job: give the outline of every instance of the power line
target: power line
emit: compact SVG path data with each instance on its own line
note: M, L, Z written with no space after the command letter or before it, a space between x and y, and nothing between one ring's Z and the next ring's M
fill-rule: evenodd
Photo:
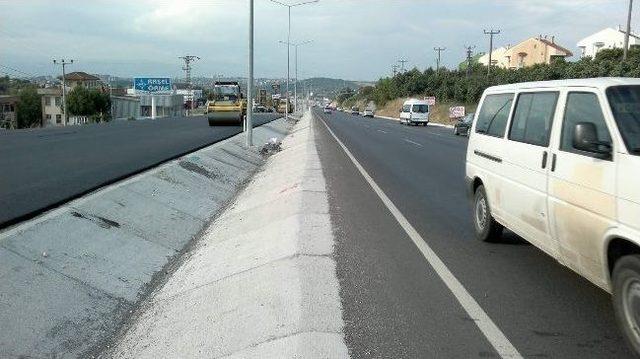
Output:
M397 61L401 64L400 69L401 73L404 73L405 71L405 63L409 62L407 61L409 60L401 59Z
M0 67L2 67L11 71L25 75L29 76L30 77L37 77L34 75L20 70L4 65L0 64Z
M185 72L185 80L188 87L191 103L190 105L192 111L194 107L194 100L192 84L191 77L191 69L192 71L191 63L196 61L200 59L200 57L193 55L185 55L185 56L178 57L185 62L185 66L182 68Z
M392 67L393 76L395 77L397 75L398 67L400 67L396 64L393 64Z
M434 49L437 53L436 69L436 73L440 72L439 71L441 58L441 53L447 49L444 47L435 47Z
M492 62L493 43L493 39L494 35L500 34L501 30L494 30L493 27L490 31L484 30L484 34L486 35L490 35L489 57L489 61L488 66L487 75L489 75L491 70Z
M467 77L470 77L471 75L472 61L473 49L475 49L475 46L465 46L467 57Z
M53 65L61 65L62 69L62 94L63 100L62 98L63 104L62 108L63 116L63 125L66 126L68 122L68 115L66 105L66 79L65 81L66 74L65 69L66 65L69 65L74 63L73 59L66 61L64 58L60 60L53 59Z

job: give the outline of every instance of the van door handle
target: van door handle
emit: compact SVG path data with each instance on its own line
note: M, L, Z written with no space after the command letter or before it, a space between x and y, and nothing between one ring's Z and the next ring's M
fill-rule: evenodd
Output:
M556 168L556 159L557 157L555 153L553 154L552 155L552 160L551 167L551 171L554 172Z
M543 152L542 161L542 166L541 164L542 169L545 169L547 165L548 153L549 152L545 151Z

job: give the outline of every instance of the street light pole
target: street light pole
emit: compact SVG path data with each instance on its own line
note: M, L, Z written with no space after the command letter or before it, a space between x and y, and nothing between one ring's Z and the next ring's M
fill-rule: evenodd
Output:
M62 67L62 74L63 72L62 81L62 100L63 122L63 126L66 126L68 121L67 113L66 98L66 83L65 79L66 75L65 67L69 64L73 64L74 60L72 59L68 62L63 59L59 61L58 61L54 59L52 63L56 65L60 64Z
M249 147L253 145L252 139L253 115L253 102L254 68L254 57L253 53L254 47L254 0L249 0L249 47L248 70L249 73L247 87L247 99L248 103L247 105L246 128L246 145Z
M632 7L633 9L633 0L629 0L629 5L627 21L626 30L624 40L623 61L626 61L628 56L629 40L631 29Z
M307 4L316 3L320 1L318 0L306 1L298 3L292 4L287 4L279 1L273 0L269 0L272 2L288 8L288 22L287 43L290 43L291 27L291 8ZM288 45L287 47L287 82L286 86L287 104L285 111L285 119L288 120L290 99L289 97L290 69L290 50Z
M308 40L303 42L298 43L294 43L279 41L280 43L285 44L289 46L293 46L295 50L294 51L295 76L294 89L294 102L296 107L295 110L297 112L298 101L297 98L297 93L298 71L298 47L312 42L312 40Z

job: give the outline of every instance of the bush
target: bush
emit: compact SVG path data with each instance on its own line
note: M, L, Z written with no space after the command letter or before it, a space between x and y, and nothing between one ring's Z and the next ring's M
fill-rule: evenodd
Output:
M361 89L354 93L343 93L337 99L340 106L345 107L358 101L373 101L379 108L395 98L414 96L435 96L440 101L454 101L468 103L478 102L485 88L490 86L531 81L539 81L578 78L605 77L611 76L622 77L640 77L640 47L632 47L629 51L629 56L627 62L621 63L622 49L609 49L600 51L595 59L585 58L575 62L567 62L563 59L556 59L550 64L541 64L519 69L512 69L492 68L491 75L487 77L487 68L480 64L474 64L469 75L466 70L449 70L442 67L438 73L431 67L423 72L414 69L393 76L379 79L373 88L369 87Z

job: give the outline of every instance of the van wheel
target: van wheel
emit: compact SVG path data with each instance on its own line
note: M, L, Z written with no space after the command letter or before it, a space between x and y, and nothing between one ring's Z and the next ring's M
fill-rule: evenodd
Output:
M628 255L619 259L615 264L612 276L613 301L613 305L617 322L628 345L632 348L635 353L640 353L640 255Z
M480 185L476 190L474 198L473 209L473 219L476 237L479 240L485 242L499 242L503 230L503 226L500 224L492 217L489 203L484 186Z

